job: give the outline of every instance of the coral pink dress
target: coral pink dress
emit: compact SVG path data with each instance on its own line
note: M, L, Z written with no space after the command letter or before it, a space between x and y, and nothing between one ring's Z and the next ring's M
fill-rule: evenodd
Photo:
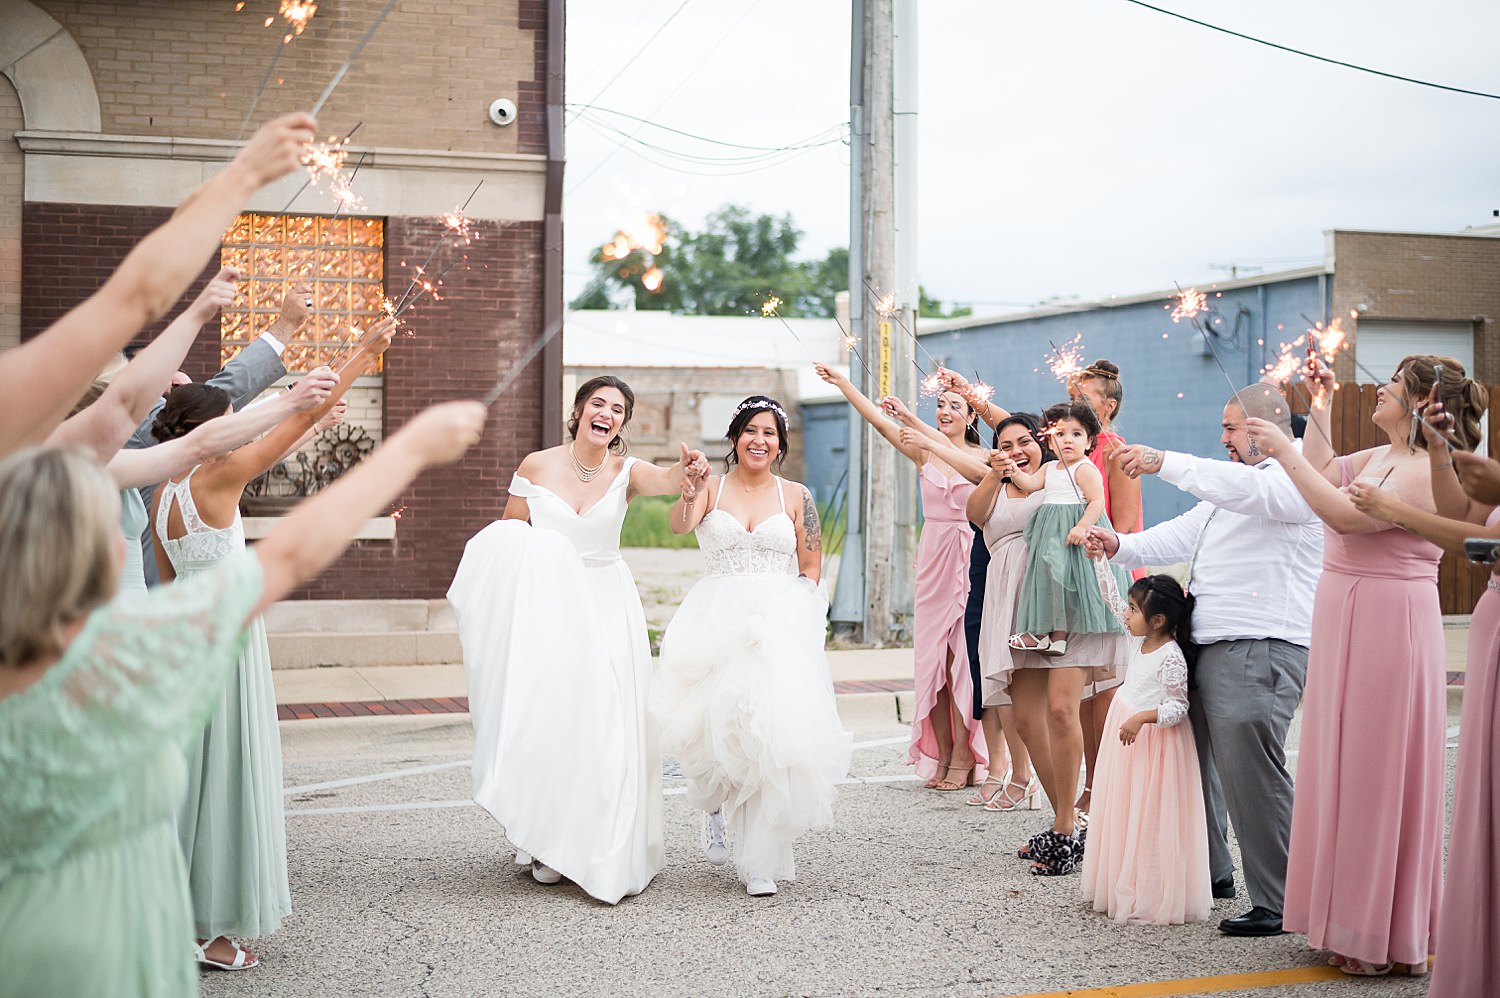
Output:
M1439 547L1396 528L1375 533L1342 535L1327 530L1322 577L1316 590L1298 770L1296 777L1283 926L1307 934L1310 945L1370 963L1425 963L1432 949L1442 889L1446 735L1445 650L1437 585ZM1348 458L1339 459L1346 487L1350 480Z
M1103 479L1106 514L1113 526L1120 529L1112 504L1108 459L1119 449L1127 445L1124 438L1109 430L1100 433L1094 450L1089 456L1091 461L1099 470ZM1119 687L1123 681L1123 672L1116 672L1105 666L1096 666L1085 686L1080 700L1088 700L1099 694ZM1124 526L1124 533L1140 533L1144 528L1143 501L1133 524ZM1132 581L1137 581L1148 574L1146 568L1138 568L1127 573Z
M1500 587L1500 576L1493 576L1474 610L1470 627L1448 859L1448 874L1441 910L1441 931L1430 991L1432 996L1500 995L1500 813L1500 776L1495 757L1500 741ZM1488 527L1500 523L1499 508L1487 520Z
M925 779L938 773L938 743L932 715L940 691L946 687L963 717L968 742L983 778L988 761L981 723L972 717L973 685L968 663L963 619L969 590L969 562L974 535L965 514L966 501L976 486L961 477L947 479L929 464L923 464L918 477L924 522L917 551L914 590L914 679L916 699L916 717L908 760ZM935 723L948 724L950 719L938 717Z

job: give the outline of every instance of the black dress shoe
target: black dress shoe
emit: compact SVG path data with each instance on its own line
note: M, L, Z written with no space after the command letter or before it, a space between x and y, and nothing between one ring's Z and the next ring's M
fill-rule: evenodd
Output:
M1236 895L1236 891L1233 877L1232 875L1221 880L1214 881L1211 888L1213 899L1233 899Z
M1254 937L1279 935L1284 933L1281 914L1256 905L1243 915L1222 920L1219 924L1220 931L1228 935Z

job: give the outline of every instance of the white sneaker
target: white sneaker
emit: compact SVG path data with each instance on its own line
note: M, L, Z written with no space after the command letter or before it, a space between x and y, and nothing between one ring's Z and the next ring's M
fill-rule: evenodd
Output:
M528 866L532 864L533 860L529 853L517 849L514 859L515 866Z
M777 893L778 889L774 881L756 877L750 879L746 888L749 895L755 897L773 896Z
M532 876L539 884L550 885L556 884L562 880L562 874L538 861L532 861Z
M721 809L706 815L706 831L705 856L710 864L717 867L725 865L730 857L730 850L726 839L724 820Z

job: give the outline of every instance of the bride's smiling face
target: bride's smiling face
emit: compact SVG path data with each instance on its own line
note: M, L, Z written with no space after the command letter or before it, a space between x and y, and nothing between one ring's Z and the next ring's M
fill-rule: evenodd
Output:
M626 417L626 401L623 394L616 388L605 386L595 391L584 402L576 415L579 422L575 440L602 448L607 446L622 432Z
M775 415L769 410L763 410L746 423L735 442L736 457L740 466L748 472L756 473L767 471L780 452L782 445L776 423Z

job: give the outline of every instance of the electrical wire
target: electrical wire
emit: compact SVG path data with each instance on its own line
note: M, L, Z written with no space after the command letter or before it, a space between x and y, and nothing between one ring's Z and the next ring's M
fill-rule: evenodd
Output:
M781 158L742 170L716 171L693 170L667 162L662 162L647 155L639 149L631 148L623 139L612 153L624 149L634 156L659 169L686 175L709 177L730 177L747 175L778 167L792 160L806 155L820 147L812 147L777 155ZM597 127L595 122L583 119L582 124ZM842 144L842 140L832 140L829 144Z
M606 130L622 137L622 141L627 141L677 159L704 165L720 164L733 165L762 162L784 156L788 153L803 151L835 144L842 144L841 125L831 126L798 144L758 153L740 156L711 156L674 149L659 145L626 132L612 125L589 118L584 122L599 130ZM841 133L818 141L810 140L837 130Z
M738 28L760 4L763 0L756 0L744 8L740 16L718 40L704 52L703 58L669 91L665 94L652 110L645 115L648 119L655 115L712 57L716 51ZM573 194L602 169L625 146L625 142L618 142L612 150L594 167L567 188L565 195Z
M585 109L593 106L608 89L645 51L663 32L692 0L682 0L682 2L668 17L637 49L616 72L599 90L591 100L582 106L578 113ZM573 120L577 118L576 113Z
M1138 0L1123 0L1128 3L1202 27L1248 41L1295 55L1373 75L1449 92L1500 100L1500 94L1467 89L1400 75L1320 55L1270 41L1200 20Z
M707 143L732 148L763 152L777 152L804 147L799 143L805 143L835 128L841 129L845 126L843 122L822 130L814 135L795 144L772 147L741 144L710 138L667 126L624 112L607 108L576 105L566 105L570 107L582 107L581 113L588 111L603 113L629 119L648 126Z

